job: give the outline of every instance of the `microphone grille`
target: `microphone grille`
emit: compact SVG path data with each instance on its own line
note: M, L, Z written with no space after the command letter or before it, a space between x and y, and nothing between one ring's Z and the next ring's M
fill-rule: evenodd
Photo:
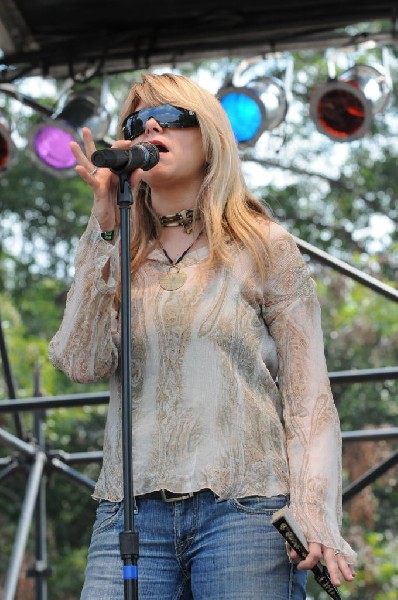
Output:
M143 147L145 154L145 164L141 168L146 171L154 167L159 161L159 151L157 147L153 144L148 142L143 142L139 145Z

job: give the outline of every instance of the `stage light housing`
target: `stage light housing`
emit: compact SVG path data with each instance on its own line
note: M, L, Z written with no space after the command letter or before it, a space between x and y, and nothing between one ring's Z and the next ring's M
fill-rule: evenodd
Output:
M375 67L359 64L341 74L338 78L332 79L315 88L310 99L310 116L319 131L335 141L346 142L361 138L369 132L374 115L384 110L390 97L391 91L389 80L384 71L383 67Z
M10 129L9 120L5 112L0 108L0 176L5 175L16 161L17 152L16 147L10 135Z
M100 103L95 90L82 93L73 93L67 96L61 108L49 119L44 119L33 127L29 133L28 146L33 159L40 169L61 178L73 175L76 164L76 160L69 146L70 142L75 141L82 146L81 128L85 126L90 127L95 141L101 140L107 133L110 123L110 116Z
M248 82L244 87L238 87L231 85L223 87L218 93L218 97L229 119L238 144L242 146L253 146L264 132L273 130L285 119L288 105L283 83L274 77L258 77Z
M100 140L107 134L110 124L111 118L108 112L102 105L100 96L101 92L99 89L90 89L85 89L84 93L72 93L66 97L65 102L60 111L53 116L58 119L62 120L75 129L79 129L85 126L91 129L94 140Z

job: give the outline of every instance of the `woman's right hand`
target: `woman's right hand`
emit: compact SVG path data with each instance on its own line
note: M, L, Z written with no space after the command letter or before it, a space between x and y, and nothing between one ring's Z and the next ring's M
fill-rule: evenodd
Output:
M85 127L82 131L83 133L84 149L76 142L71 142L70 145L71 150L76 159L77 163L75 170L80 176L92 189L94 193L94 202L92 210L93 215L97 218L102 231L112 231L119 223L119 211L117 203L118 177L107 168L95 168L91 161L91 156L96 149L90 128ZM131 141L117 140L111 147L127 149L131 146Z

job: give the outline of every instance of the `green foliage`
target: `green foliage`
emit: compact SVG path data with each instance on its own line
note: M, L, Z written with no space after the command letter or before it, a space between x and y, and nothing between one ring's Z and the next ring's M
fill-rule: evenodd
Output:
M0 190L3 207L2 225L0 229L2 234L3 246L15 238L15 230L20 231L22 245L21 250L17 255L12 270L13 277L2 282L2 286L16 294L33 286L39 276L48 275L68 282L76 244L83 231L89 215L92 201L92 194L77 176L67 179L58 179L46 173L37 171L25 150L20 150L20 163L0 180Z

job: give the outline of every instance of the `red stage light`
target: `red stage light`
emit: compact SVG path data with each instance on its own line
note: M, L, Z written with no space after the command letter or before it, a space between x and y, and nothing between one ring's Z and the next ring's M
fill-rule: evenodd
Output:
M318 87L314 92L311 98L310 105L310 115L320 132L325 134L332 139L339 141L349 141L362 137L366 134L370 127L372 119L372 107L370 102L359 88L351 83L332 80Z
M10 135L9 124L8 119L3 111L0 108L0 176L6 173L10 168L16 159L16 148L14 143Z
M384 109L388 101L391 91L387 78L383 72L367 65L357 65L343 74L337 79L332 79L319 86L313 91L310 101L310 115L318 130L332 139L338 141L349 141L363 137L370 129L373 116Z

